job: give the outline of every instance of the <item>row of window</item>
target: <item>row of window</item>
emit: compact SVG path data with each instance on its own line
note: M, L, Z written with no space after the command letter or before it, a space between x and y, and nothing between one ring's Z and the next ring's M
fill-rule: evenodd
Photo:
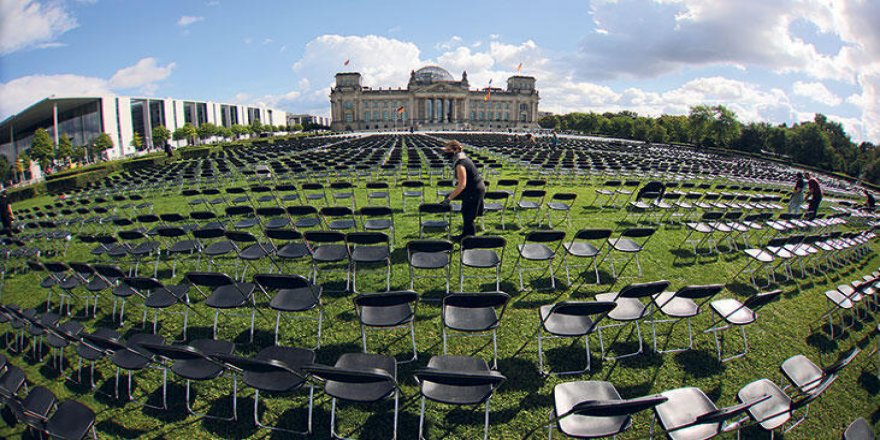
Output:
M407 120L407 113L405 110L402 112L398 112L394 110L390 112L386 110L381 112L381 120L379 111L372 111L374 112L366 111L364 114L364 121L368 122L372 120L377 121L382 120L387 121L396 119L397 120Z

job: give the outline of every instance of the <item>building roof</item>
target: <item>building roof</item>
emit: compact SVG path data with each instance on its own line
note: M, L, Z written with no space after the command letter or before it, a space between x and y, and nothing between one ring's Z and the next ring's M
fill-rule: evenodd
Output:
M415 77L417 81L422 82L454 81L456 81L449 72L441 67L434 65L429 65L418 69L415 73Z
M26 129L48 118L52 118L54 108L57 104L59 114L69 110L100 99L102 97L95 96L82 97L56 98L49 97L37 102L13 115L10 116L0 123L0 143L10 142L10 125L16 131Z

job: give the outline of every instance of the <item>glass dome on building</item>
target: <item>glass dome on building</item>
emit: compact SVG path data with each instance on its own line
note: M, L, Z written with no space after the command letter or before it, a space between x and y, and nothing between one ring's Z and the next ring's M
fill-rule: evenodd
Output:
M430 65L418 69L415 73L415 77L417 81L422 82L454 81L453 76L446 70L438 66Z

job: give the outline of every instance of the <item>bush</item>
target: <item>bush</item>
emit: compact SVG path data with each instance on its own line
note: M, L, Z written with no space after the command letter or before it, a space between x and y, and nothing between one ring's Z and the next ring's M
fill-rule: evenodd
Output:
M46 193L46 189L44 184L40 183L41 184L30 185L25 187L15 188L8 190L8 196L11 202L19 202L40 196Z
M78 168L67 170L60 172L54 173L45 177L45 181L49 181L66 178L72 176L99 170L106 170L107 174L109 174L121 170L123 165L123 161L113 161L109 162L102 162Z
M127 171L137 170L151 167L164 165L168 162L167 157L162 155L155 156L135 159L134 160L126 161L122 163L122 168Z
M98 182L105 178L108 174L107 168L103 168L75 175L46 182L46 190L51 194L61 193L73 189L85 188L88 184Z
M209 147L188 147L180 149L177 151L182 159L202 158L207 157L214 151L214 147Z

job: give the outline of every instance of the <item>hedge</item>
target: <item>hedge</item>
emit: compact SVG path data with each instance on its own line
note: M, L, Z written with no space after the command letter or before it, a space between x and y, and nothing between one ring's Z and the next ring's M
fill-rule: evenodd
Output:
M18 188L9 189L7 193L11 202L19 202L45 194L46 188L43 183L36 184Z
M108 174L121 170L123 166L122 161L111 161L107 162L102 162L82 167L67 170L55 173L45 176L45 180L49 181L61 179L73 176L98 170L106 170Z
M77 174L75 175L46 182L46 190L51 194L55 194L67 191L72 189L85 188L88 184L100 181L108 175L108 171L105 167L104 169L98 169L88 172Z
M182 159L202 158L207 157L216 149L214 147L206 146L201 147L188 147L177 150Z
M163 155L141 158L140 158L122 162L122 169L129 171L164 165L169 162L168 158Z

